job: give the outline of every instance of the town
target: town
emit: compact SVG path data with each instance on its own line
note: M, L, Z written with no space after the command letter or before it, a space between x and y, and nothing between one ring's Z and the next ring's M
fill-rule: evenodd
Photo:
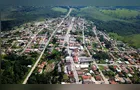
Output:
M21 84L31 84L35 83L48 84L140 84L140 50L133 48L129 46L125 43L121 41L118 41L109 36L107 32L98 30L93 22L80 17L75 17L71 16L72 9L71 7L66 16L62 17L54 18L49 18L45 20L36 22L27 23L16 29L11 31L1 32L2 44L1 42L2 51L1 49L3 61L5 63L11 53L15 53L13 54L21 56L24 55L28 58L28 57L32 58L32 63L26 62L24 63L24 67L29 69L23 74ZM48 73L48 78L43 75L47 75ZM40 79L41 75L43 79L39 80Z

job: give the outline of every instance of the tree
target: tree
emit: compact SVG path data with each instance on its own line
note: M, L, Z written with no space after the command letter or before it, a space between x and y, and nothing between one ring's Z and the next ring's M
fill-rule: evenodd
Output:
M66 81L69 79L67 75L65 73L63 76L63 80Z

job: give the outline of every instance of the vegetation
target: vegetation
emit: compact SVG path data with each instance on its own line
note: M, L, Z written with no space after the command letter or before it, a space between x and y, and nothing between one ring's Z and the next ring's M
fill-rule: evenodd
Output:
M118 8L114 10L102 10L100 11L107 15L117 18L122 19L132 19L137 18L138 15L139 17L140 13L140 12L139 12L135 10L123 9Z
M26 74L28 73L29 68L26 66L31 65L35 62L34 59L35 58L37 57L35 57L33 59L32 55L34 56L36 56L36 53L32 53L32 54L30 57L25 55L20 56L14 53L9 53L9 54L4 56L1 64L2 66L2 68L1 68L3 72L1 74L2 80L1 78L1 83L4 84L14 84L21 83L22 79L24 79Z
M19 7L9 7L2 10L1 22L2 26L1 24L2 28L2 31L9 30L13 29L14 27L19 26L25 23L33 21L40 20L47 18L53 18L58 17L62 15L65 15L66 13L58 11L58 8L56 12L56 8L55 10L51 9L55 7L39 7L25 6L21 6Z
M127 45L133 46L135 48L140 48L140 42L139 37L140 39L140 34L137 34L133 35L125 36L123 41L127 43L129 44Z
M122 40L130 45L134 47L139 48L139 44L140 46L138 39L139 35L136 34L140 34L140 24L139 26L140 20L140 12L136 9L134 9L135 7L118 7L112 7L114 8L108 7L84 7L82 8L75 8L75 9L72 13L73 16L79 16L87 19L88 20L93 21L95 25L96 25L98 30L104 31L108 33L110 33L110 35L115 37L118 40ZM133 36L133 38L132 39L129 37ZM89 35L93 33L88 32L90 33ZM131 40L131 42L127 42ZM134 8L132 9L130 8ZM88 33L87 31L86 33Z
M65 72L58 72L58 69L57 64L53 71L49 72L50 73L46 73L40 74L34 73L30 76L28 81L26 82L29 84L59 84L64 80L67 80L69 78L63 73ZM62 64L61 67L62 69ZM63 78L64 76L64 79Z
M75 11L71 14L74 15L82 17L96 19L106 21L113 20L116 18L113 18L107 15L101 13L98 9L99 8L93 7L83 7L85 8L81 8L78 10L73 10Z
M99 51L100 52L95 52L97 53L93 55L94 58L98 60L100 60L105 59L103 60L108 59L109 59L109 55L107 53Z
M64 8L59 7L56 7L52 8L52 10L64 13L66 13L68 10Z
M140 39L140 34L137 34L125 36L121 36L115 33L109 33L109 36L113 38L113 39L120 40L126 43L129 43L127 44L135 48L140 48L140 44L139 37Z
M110 32L109 35L110 37L116 40L122 40L125 39L121 36L120 36L116 33L114 33Z

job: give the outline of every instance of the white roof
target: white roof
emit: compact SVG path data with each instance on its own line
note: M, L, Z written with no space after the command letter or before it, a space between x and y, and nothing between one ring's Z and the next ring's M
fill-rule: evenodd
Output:
M75 67L80 67L80 65L79 64L75 64Z
M128 74L129 77L134 77L130 74Z
M19 42L24 42L24 40L16 40Z
M68 56L67 55L66 60L70 60L71 58L72 57Z
M122 63L122 61L117 61L118 63Z
M119 72L121 72L121 70L117 68L115 69Z
M32 67L32 65L28 65L27 67Z
M83 46L81 46L79 47L83 50L84 49Z
M94 73L91 69L90 72L90 73Z
M86 73L86 75L92 75L90 73Z
M127 61L124 62L127 64L129 64L129 62Z
M83 68L88 68L90 66L87 64L81 64L80 67Z

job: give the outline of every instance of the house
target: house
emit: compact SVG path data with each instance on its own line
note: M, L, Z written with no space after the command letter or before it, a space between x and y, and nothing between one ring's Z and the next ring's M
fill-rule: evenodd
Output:
M82 79L84 80L85 79L91 79L91 76L86 75L82 75Z
M110 84L116 84L118 83L113 80L112 81L111 79Z
M91 69L90 72L90 73L94 73Z
M119 76L122 77L125 75L121 72L118 72Z
M128 76L129 77L133 77L133 75L129 73Z
M131 74L134 74L134 72L130 67L128 68L127 68Z
M93 62L92 58L88 57L79 57L80 64L81 63L88 63Z
M84 79L82 83L83 84L95 84L92 80Z
M85 75L90 75L88 76L92 75L90 73L86 73Z
M45 60L44 62L43 62L39 65L38 66L39 69L43 69L46 64Z
M93 71L96 71L97 69L96 65L93 65L92 68Z
M66 60L66 63L70 63L70 59L73 57L67 56L65 60Z
M41 74L42 74L43 70L42 69L38 69L38 73Z
M123 71L128 74L129 73L128 68L127 70L124 66Z
M73 60L75 61L73 62L78 62L78 56L74 56Z
M67 67L67 71L71 71L71 65L67 65L66 69Z
M124 79L127 84L131 84L131 80L128 78L124 78Z
M101 81L102 79L100 75L96 75L98 76L95 76L96 81Z
M95 74L98 75L101 73L98 71L94 71Z
M66 82L65 82L61 82L61 84L71 84Z
M89 64L80 64L80 67L83 68L88 68L89 66Z
M67 74L68 73L67 70L67 66L64 66L64 73Z
M125 83L125 80L121 77L120 76L119 80L121 83Z
M26 66L30 68L33 66L31 65Z
M106 66L104 66L104 70L106 71L110 71L110 69Z
M84 75L84 72L80 71L77 71L77 74L80 76Z
M50 47L54 46L52 45L54 44L49 44Z
M116 68L117 72L121 72L122 71L118 68Z

